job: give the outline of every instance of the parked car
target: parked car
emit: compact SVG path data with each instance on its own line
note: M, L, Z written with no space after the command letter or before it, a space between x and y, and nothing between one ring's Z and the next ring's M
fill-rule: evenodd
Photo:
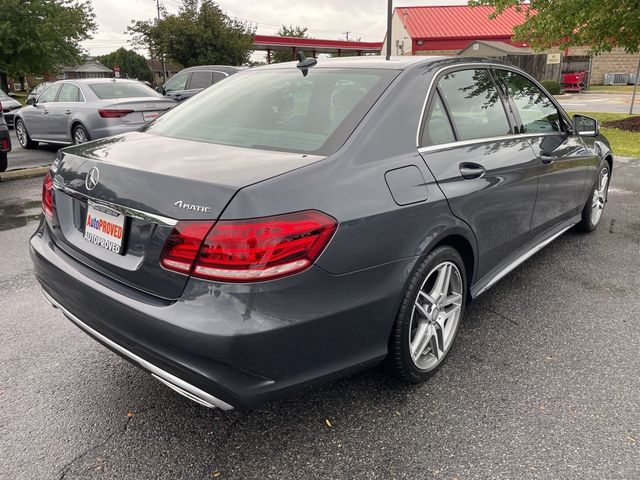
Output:
M0 98L0 172L6 171L8 166L8 154L11 150L11 142L9 130L3 114L3 108L2 104L3 100Z
M60 144L79 144L87 141L136 130L177 104L172 100L164 98L152 89L136 80L101 79L64 80L53 83L35 99L28 99L27 106L16 113L15 128L18 141L22 147L27 149L34 148L41 142Z
M2 112L4 115L5 121L8 126L12 127L14 123L14 114L18 109L22 108L22 104L13 98L13 93L8 94L1 90L0 91L0 102L2 105Z
M225 66L209 65L207 66L198 66L183 69L172 77L162 86L157 87L158 92L166 96L179 102L191 97L208 87L236 73L242 69L241 67Z
M32 98L36 98L53 82L48 82L46 81L39 84L30 91L27 97L27 101L28 100Z
M198 102L186 102L139 131L62 150L44 181L42 205L45 216L29 243L36 276L48 301L81 329L183 395L211 408L252 407L312 383L385 362L398 377L412 383L427 380L447 357L469 302L571 227L593 232L602 216L613 166L612 152L595 119L577 115L570 119L554 98L526 73L499 61L438 57L322 59L314 68L310 62L280 64L244 71L200 94Z

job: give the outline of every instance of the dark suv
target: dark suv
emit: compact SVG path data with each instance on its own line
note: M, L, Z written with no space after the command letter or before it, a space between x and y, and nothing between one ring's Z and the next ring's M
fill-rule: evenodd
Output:
M157 87L157 91L168 97L179 102L191 97L208 87L240 71L241 67L209 65L186 68L182 70L171 78L162 86Z

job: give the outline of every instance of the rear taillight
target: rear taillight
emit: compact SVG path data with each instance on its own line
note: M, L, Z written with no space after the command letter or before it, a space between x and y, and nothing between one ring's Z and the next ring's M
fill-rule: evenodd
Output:
M8 151L10 147L9 143L9 139L5 138L1 139L0 140L0 151Z
M42 211L48 218L53 219L53 180L50 170L44 178L42 189Z
M103 118L120 118L134 112L134 110L126 109L99 109L98 111L99 115Z
M207 279L236 282L247 282L271 279L295 273L307 268L317 259L329 241L336 229L337 223L335 219L318 211L306 211L291 214L247 220L231 221L219 221L211 229L209 224L198 222L179 222L174 229L163 251L161 262L165 268ZM196 248L197 239L201 237L205 239Z

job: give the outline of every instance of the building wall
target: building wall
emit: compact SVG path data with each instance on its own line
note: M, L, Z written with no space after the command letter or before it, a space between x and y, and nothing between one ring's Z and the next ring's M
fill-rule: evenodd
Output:
M604 75L607 73L624 73L628 74L635 73L640 59L640 54L626 54L622 48L617 48L609 52L605 52L599 55L593 57L590 84L601 85L604 81ZM588 47L570 47L568 55L589 55Z
M415 55L422 55L443 56L457 56L457 54L459 50L455 49L457 50L420 50L415 52Z
M400 18L400 14L396 10L392 18L392 32L391 55L413 55L412 46L412 40L408 32L405 28ZM381 54L386 56L386 48L387 40L385 36Z

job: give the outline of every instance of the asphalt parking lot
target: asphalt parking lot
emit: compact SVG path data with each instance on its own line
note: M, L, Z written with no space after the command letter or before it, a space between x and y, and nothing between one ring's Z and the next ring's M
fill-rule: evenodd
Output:
M55 158L56 153L60 146L49 144L41 144L36 149L30 150L23 149L19 144L14 130L12 127L10 131L12 147L12 151L8 155L8 170L13 170L20 169L43 166L51 164Z
M4 479L326 479L432 479L640 479L640 249L640 160L621 160L615 165L609 200L597 233L586 235L570 231L504 279L471 307L447 363L428 383L416 386L399 385L377 369L309 389L288 399L248 412L212 411L184 399L86 336L44 301L32 273L26 245L39 210L40 178L0 183L0 294L0 477Z

